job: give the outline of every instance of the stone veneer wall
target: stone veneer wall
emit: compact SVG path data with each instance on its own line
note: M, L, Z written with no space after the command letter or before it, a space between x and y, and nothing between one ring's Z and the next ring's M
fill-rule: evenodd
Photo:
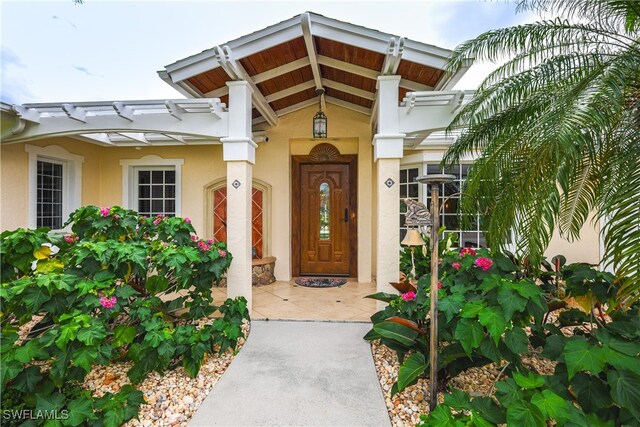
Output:
M252 260L252 286L263 286L268 285L276 281L274 274L276 257L265 257L267 258L256 259ZM227 287L227 280L225 275L217 286L220 287Z

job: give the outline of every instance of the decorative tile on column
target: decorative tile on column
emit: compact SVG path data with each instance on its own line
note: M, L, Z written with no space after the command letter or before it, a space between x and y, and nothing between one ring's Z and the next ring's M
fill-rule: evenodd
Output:
M389 178L384 182L387 187L390 188L395 184L395 181L391 178Z
M232 186L237 189L238 188L241 186L241 182L236 179L236 180L233 181Z

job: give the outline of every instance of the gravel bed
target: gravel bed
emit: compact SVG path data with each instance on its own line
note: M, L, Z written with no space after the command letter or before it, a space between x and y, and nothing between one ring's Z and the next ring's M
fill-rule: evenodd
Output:
M138 385L137 389L143 392L146 404L141 405L137 420L133 419L123 425L130 427L135 426L169 426L173 427L186 426L190 419L211 390L224 373L235 356L234 352L229 349L219 356L207 355L198 374L195 378L190 378L181 365L174 370L168 370L162 375L155 372L149 373L146 379ZM112 363L108 366L95 366L85 379L85 388L89 389L96 398L107 392L117 392L125 385L130 383L126 373L131 366L131 362ZM247 337L250 329L249 322L245 322L242 329ZM241 338L238 342L238 351L244 343L245 340Z
M424 378L418 380L417 384L409 387L392 397L390 391L393 384L397 379L399 365L396 353L375 340L372 344L372 352L377 373L383 392L392 426L401 426L414 425L420 421L420 415L429 413L429 380ZM448 382L450 387L460 389L468 393L472 396L478 396L487 395L501 373L503 367L506 362L499 364L494 363L481 367L469 369ZM556 363L537 357L533 351L530 356L523 356L523 362L536 368L541 374L552 374ZM439 404L443 402L443 395L439 393L438 400Z

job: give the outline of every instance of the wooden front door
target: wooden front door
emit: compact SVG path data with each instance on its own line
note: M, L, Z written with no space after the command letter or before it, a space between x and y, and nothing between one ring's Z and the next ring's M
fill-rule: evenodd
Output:
M350 275L350 229L351 214L350 209L350 164L323 164L300 164L300 275Z

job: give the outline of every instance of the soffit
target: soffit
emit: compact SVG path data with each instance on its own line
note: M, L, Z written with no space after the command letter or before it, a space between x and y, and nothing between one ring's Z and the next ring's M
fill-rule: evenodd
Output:
M159 74L168 83L189 97L219 97L223 103L228 103L226 82L234 80L248 80L254 88L253 102L255 107L252 115L255 124L265 121L272 125L277 122L277 117L320 101L333 103L371 116L376 110L376 82L378 75L401 75L399 102L406 97L408 92L448 89L466 72L467 66L454 75L446 75L444 69L449 50L421 43L390 34L331 19L314 13L307 12L287 20L166 66ZM323 88L325 96L321 100L316 93L317 88Z

